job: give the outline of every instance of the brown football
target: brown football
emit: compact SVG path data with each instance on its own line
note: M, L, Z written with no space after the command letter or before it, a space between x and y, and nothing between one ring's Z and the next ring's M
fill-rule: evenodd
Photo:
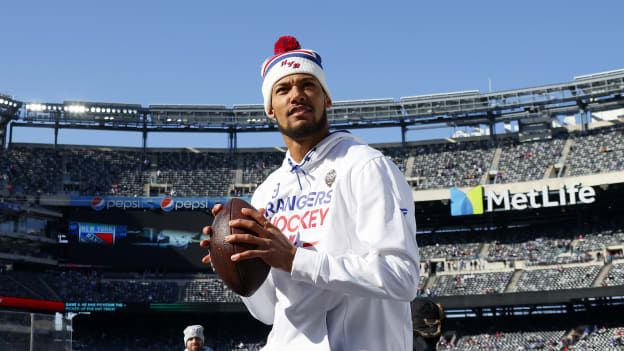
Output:
M259 288L266 278L271 267L261 259L256 258L235 262L231 260L231 256L236 253L242 252L257 247L254 245L225 242L225 236L232 234L248 234L257 235L256 233L240 228L229 227L229 220L242 218L251 219L251 217L246 216L241 213L241 208L253 208L250 204L243 200L237 198L233 198L225 204L220 212L215 216L212 227L209 250L212 264L214 269L220 277L233 291L242 296L250 296Z

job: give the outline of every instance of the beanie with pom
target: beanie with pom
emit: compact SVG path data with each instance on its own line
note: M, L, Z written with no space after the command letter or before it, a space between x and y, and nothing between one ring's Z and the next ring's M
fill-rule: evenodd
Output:
M268 114L271 108L271 95L274 84L282 78L289 75L296 74L309 74L315 77L319 82L330 100L331 95L327 85L325 75L322 67L320 55L312 50L302 49L297 39L291 36L281 36L275 44L274 49L274 56L268 59L263 63L261 72L263 79L262 90L265 112Z

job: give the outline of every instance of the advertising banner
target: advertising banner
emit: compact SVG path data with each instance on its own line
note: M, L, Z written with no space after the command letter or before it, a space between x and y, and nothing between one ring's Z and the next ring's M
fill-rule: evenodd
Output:
M124 210L129 209L160 209L166 212L181 210L208 210L218 203L225 204L230 198L209 198L205 197L201 198L163 197L120 197L98 196L70 196L70 206L91 207L93 210L98 211L115 208ZM249 202L250 198L241 198Z

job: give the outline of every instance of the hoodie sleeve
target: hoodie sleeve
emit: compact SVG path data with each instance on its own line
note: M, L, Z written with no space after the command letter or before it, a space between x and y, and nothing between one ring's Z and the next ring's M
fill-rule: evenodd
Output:
M394 164L383 157L376 157L366 162L360 167L353 167L349 180L350 184L343 185L342 190L347 201L354 206L347 211L353 217L351 233L346 234L366 248L366 253L362 255L350 254L331 256L325 253L302 249L298 249L294 259L291 277L295 280L311 283L325 289L360 296L410 301L416 297L419 281L419 255L415 237L416 227L412 192L403 175Z
M272 272L270 271L265 281L255 293L248 297L241 297L243 302L253 317L265 324L269 325L273 324L275 308L277 301L275 287L272 278ZM260 201L263 188L261 187L256 190L251 200L251 204L256 208L263 207Z
M265 281L255 293L249 297L241 297L243 302L253 317L265 324L269 325L273 324L276 300L275 289L272 279L270 272Z

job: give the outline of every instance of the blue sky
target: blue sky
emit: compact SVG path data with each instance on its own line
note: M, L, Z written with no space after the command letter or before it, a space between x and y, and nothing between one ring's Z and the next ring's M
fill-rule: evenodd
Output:
M624 11L624 1L531 1L515 2L493 1L377 1L252 2L188 1L21 1L4 2L1 6L0 91L23 101L56 102L71 100L139 103L144 106L152 104L253 104L262 103L260 66L264 59L272 55L273 44L280 35L292 35L298 38L304 48L314 49L322 55L328 81L334 100L387 98L477 89L487 93L489 77L494 91L571 81L573 76L624 68L624 51L621 15ZM140 146L140 134L73 131L60 131L60 144L104 144ZM148 138L148 146L226 147L227 135L211 134L198 135L154 134ZM261 135L241 134L238 139L240 147L284 145L279 135L265 133ZM14 141L53 142L53 130L21 128L14 135ZM354 131L370 142L401 141L398 130ZM430 137L433 131L408 132L408 140Z

